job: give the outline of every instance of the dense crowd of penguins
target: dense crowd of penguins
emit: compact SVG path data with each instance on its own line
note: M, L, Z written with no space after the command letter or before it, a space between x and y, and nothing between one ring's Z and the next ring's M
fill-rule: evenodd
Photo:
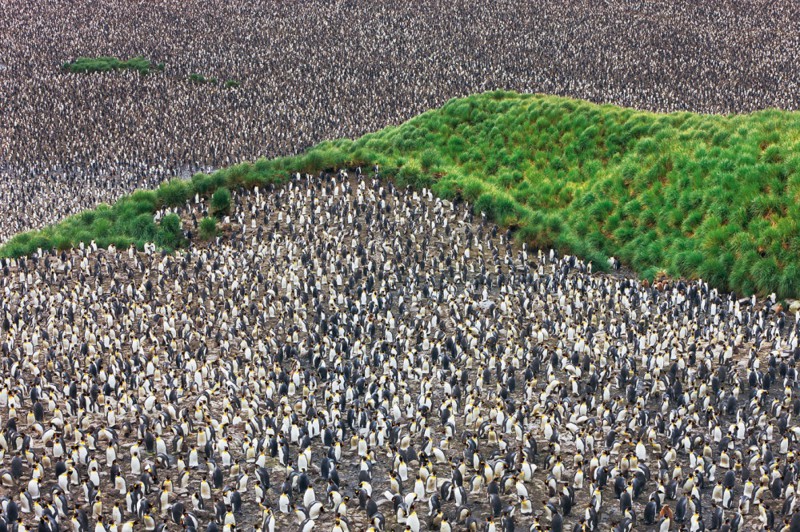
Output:
M576 258L527 249L463 203L435 199L429 191L411 192L357 171L355 175L295 176L286 186L235 194L235 207L216 241L170 255L153 250L81 249L1 262L0 532L273 531L602 531L800 531L798 436L798 316L788 315L773 300L737 299L697 282L663 281L650 286L614 273L598 274ZM187 233L207 211L203 199L179 211Z
M0 239L52 222L102 201L109 202L137 187L151 187L166 178L267 156L292 154L324 139L354 136L400 122L458 96L497 88L562 95L659 111L686 110L717 113L748 111L771 107L799 109L800 3L753 0L638 2L626 0L490 1L257 0L113 0L98 2L8 0L3 4L0 32ZM104 55L126 59L140 55L166 65L165 72L143 77L137 73L67 74L60 65L77 57ZM190 73L217 78L221 83L200 85L186 81ZM238 89L224 89L226 79L242 83Z

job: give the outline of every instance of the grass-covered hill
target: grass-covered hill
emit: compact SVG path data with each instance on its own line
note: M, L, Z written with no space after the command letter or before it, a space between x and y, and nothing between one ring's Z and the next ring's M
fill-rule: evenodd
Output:
M198 174L189 181L173 180L155 191L141 191L120 200L117 204L76 215L53 227L16 236L0 250L0 255L17 256L34 252L38 248L65 248L94 238L100 245L128 246L154 240L169 248L180 243L172 228L154 224L152 214L161 207L182 205L196 193L209 196L219 188L249 187L281 182L292 173L381 164L382 173L401 185L429 186L443 198L464 198L502 225L517 229L517 236L535 246L549 246L590 259L601 269L613 255L645 277L652 277L662 270L673 276L707 279L713 286L746 294L776 292L779 297L800 297L800 113L765 111L747 115L721 116L684 113L656 114L556 97L493 92L451 101L442 108L430 111L396 127L390 127L354 141L345 139L322 143L298 156L240 164L208 175Z

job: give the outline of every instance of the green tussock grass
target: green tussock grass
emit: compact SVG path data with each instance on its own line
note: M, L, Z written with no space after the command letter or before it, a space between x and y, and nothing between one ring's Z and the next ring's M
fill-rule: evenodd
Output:
M196 73L192 73L186 78L190 81L196 84L207 84L205 83L215 84L217 83L217 79L213 77L208 78L201 74Z
M281 183L292 173L381 164L382 174L400 186L429 187L442 198L466 200L499 224L516 230L517 239L538 247L549 247L580 256L602 270L612 254L646 278L662 272L691 279L702 278L721 290L798 297L800 290L800 113L769 110L746 115L718 116L687 113L657 114L557 97L497 91L454 100L403 124L358 138L324 142L297 156L244 163L184 182L173 181L152 192L139 192L95 213L91 223L86 223L87 212L44 230L17 236L0 249L0 254L15 257L38 249L73 245L88 238L118 239L138 245L152 236L152 228L136 217L160 205L179 205L195 194L210 198L219 188L235 189ZM153 199L141 204L133 198L138 194Z
M221 216L229 213L231 208L231 194L229 190L223 187L216 190L211 197L211 210L216 216Z
M199 228L199 232L201 239L205 240L209 240L216 236L217 232L217 223L215 218L211 217L205 217L200 221Z
M71 62L64 63L62 67L64 70L75 73L105 72L124 69L135 70L144 75L149 73L153 70L164 71L164 63L153 65L151 61L142 57L137 57L127 60L121 60L117 58L104 56L102 57L80 57Z

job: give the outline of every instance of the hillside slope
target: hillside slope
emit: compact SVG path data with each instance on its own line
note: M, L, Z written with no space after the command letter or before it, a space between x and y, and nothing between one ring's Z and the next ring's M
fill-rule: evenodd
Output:
M320 144L303 155L241 164L209 175L197 174L190 182L173 181L154 192L137 192L112 206L73 217L42 231L18 235L0 250L3 256L30 254L38 248L66 247L95 238L100 245L126 246L156 239L159 229L147 217L160 208L181 205L194 194L209 195L219 187L255 186L281 182L291 173L381 164L381 174L401 185L429 186L442 197L466 199L502 225L517 229L517 236L535 246L550 246L591 260L599 267L605 267L607 256L614 256L647 278L662 270L674 276L705 279L720 289L792 297L800 296L800 204L800 113L769 111L727 117L686 113L658 114L549 96L493 92L450 101L443 108L429 111L397 127L391 127L353 141L344 139Z

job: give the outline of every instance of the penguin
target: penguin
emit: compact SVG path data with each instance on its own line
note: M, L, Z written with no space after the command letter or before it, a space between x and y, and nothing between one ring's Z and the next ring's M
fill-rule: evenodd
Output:
M644 509L643 518L644 524L648 525L652 525L656 523L656 516L658 509L658 504L653 495L651 495L649 500Z

